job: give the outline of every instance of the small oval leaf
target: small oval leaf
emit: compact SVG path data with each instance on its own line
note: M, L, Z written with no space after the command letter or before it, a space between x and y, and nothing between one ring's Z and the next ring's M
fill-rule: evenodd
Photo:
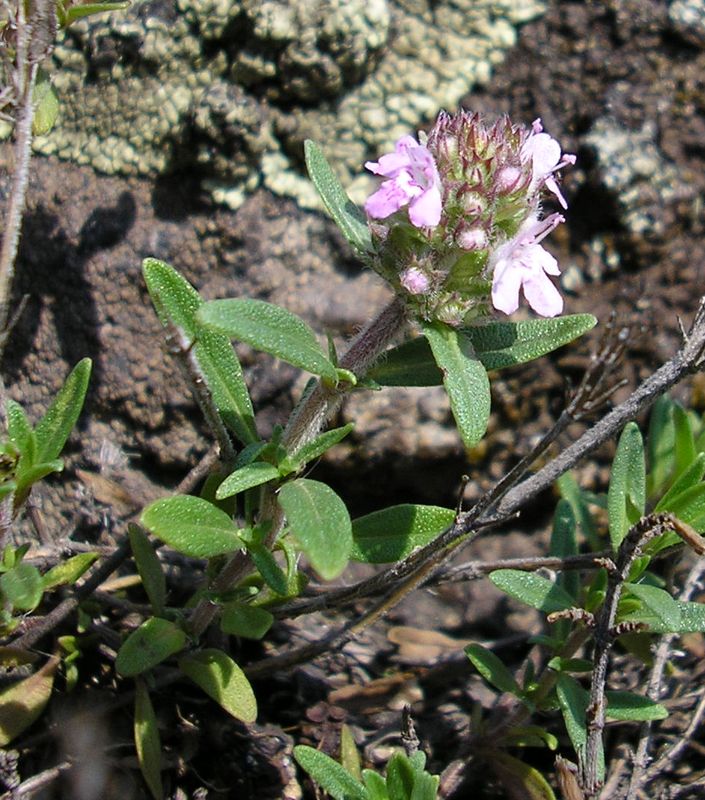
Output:
M123 677L130 677L141 673L155 666L184 648L187 637L183 630L170 621L156 617L147 620L128 636L120 648L115 663L116 669Z
M232 716L244 722L255 722L257 715L256 699L250 684L240 667L225 653L216 649L208 649L180 658L179 665L181 671L186 675Z
M233 552L243 546L234 523L226 513L202 498L186 495L180 495L156 501L147 507L141 515L141 524L157 537L178 551L195 558L208 558Z
M344 503L333 490L323 483L307 479L298 479L284 485L279 491L278 501L286 516L293 535L298 543L309 559L313 567L324 579L329 580L339 575L348 563L352 547L352 527L349 515Z
M562 588L544 577L528 572L510 569L494 570L489 576L490 581L498 588L516 599L548 614L572 607L574 603L573 598Z
M237 470L226 477L219 486L215 495L218 500L222 500L280 477L279 470L271 464L263 462L253 462Z

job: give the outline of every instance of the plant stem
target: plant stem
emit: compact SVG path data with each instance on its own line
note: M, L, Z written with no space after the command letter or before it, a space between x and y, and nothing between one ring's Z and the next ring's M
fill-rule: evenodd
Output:
M405 305L396 297L354 340L338 366L362 377L398 336L407 320ZM349 386L337 387L326 386L320 380L313 390L304 397L292 415L285 429L282 442L290 453L295 453L301 446L316 437L340 403ZM211 589L217 592L226 591L247 575L253 568L251 558L241 550L231 558L211 584ZM272 523L264 545L271 547L281 531L284 520L281 510L277 503L274 490L265 486L260 509L260 520ZM208 600L202 600L194 610L190 620L191 635L200 636L212 621L218 610L218 606Z

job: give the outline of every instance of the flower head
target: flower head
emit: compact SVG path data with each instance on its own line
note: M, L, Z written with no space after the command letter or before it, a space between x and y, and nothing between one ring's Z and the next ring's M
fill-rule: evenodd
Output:
M384 155L376 162L366 162L365 167L374 173L390 179L383 182L379 189L366 200L365 209L370 216L377 219L384 219L408 204L410 221L417 228L434 227L438 225L441 216L442 206L439 176L434 159L430 151L408 134L397 141L394 153Z
M491 257L491 263L493 267L492 302L495 308L509 315L518 309L519 301L519 293L521 289L530 305L536 312L545 317L552 317L561 313L563 306L563 299L548 276L561 274L556 259L541 246L540 242L565 219L558 212L542 220L530 216L519 230L515 237L498 247Z
M558 184L558 170L576 161L573 155L562 153L559 143L544 131L539 118L530 126L515 125L505 116L488 125L480 115L462 110L453 115L442 112L422 145L410 135L398 140L394 151L365 166L386 179L364 204L369 218L385 222L371 225L377 252L374 268L393 285L415 314L426 320L437 320L456 326L490 314L492 307L507 314L516 311L522 291L533 310L544 316L554 316L562 311L562 299L549 276L560 274L556 261L540 243L564 219L559 213L541 219L541 200L549 191L565 209L567 204Z

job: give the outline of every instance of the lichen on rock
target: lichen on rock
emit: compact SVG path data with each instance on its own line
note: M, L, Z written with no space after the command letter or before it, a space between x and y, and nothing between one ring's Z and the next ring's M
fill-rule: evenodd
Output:
M393 141L432 117L441 107L453 108L473 85L488 81L492 68L516 41L516 27L544 12L546 3L539 0L238 0L141 0L125 11L88 19L74 25L55 51L55 84L62 103L61 122L53 132L36 140L36 149L110 173L152 175L193 168L214 197L235 207L260 183L309 207L317 203L310 184L302 177L302 141L309 136L323 143L333 165L358 200L369 190L370 178L358 176L364 160L388 148Z

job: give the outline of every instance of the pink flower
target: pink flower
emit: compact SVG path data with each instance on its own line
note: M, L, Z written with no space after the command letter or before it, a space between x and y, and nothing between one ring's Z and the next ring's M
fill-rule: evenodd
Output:
M555 213L543 220L539 220L534 216L528 218L521 227L514 238L501 245L494 253L491 260L493 271L492 302L495 308L509 315L518 309L519 302L519 293L522 288L528 303L537 313L545 317L552 317L561 313L563 306L563 299L548 276L561 274L556 259L539 244L549 233L565 220L561 214Z
M430 287L430 282L427 276L421 270L416 267L410 267L402 272L400 276L400 283L402 287L412 295L421 295L427 293Z
M438 226L441 216L442 204L439 175L433 156L425 146L418 143L412 136L408 135L398 140L395 146L395 152L381 156L378 162L366 162L365 167L374 173L388 178L375 193L370 196L365 203L365 209L370 217L384 219L405 206L409 205L409 218L412 224L418 228Z
M532 164L532 177L530 191L535 191L543 185L556 196L562 207L566 209L567 205L553 174L565 166L575 164L576 156L571 154L561 154L561 148L558 142L543 131L539 117L532 124L532 130L521 149L521 160L525 163L531 160Z

